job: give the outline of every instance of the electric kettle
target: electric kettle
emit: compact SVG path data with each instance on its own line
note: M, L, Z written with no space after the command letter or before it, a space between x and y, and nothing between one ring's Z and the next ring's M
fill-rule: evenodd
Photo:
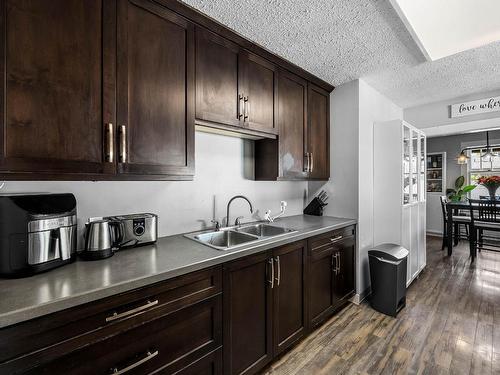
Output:
M116 244L120 243L123 236L122 224L118 221L114 221L105 219L90 219L85 225L85 247L80 256L86 260L97 260L107 258L113 255L116 248Z

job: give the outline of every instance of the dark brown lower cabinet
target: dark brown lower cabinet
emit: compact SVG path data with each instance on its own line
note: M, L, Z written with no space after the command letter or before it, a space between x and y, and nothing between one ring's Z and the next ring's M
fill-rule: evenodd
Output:
M304 281L305 267L305 242L298 242L233 262L224 267L224 314L226 323L224 327L224 374L254 374L270 362L272 358L286 349L304 335L305 329Z
M49 315L0 330L0 374L26 373L31 374L109 374L126 370L133 374L145 374L159 371L163 374L196 374L200 373L221 374L222 360L220 352L212 353L222 347L222 266L195 272L190 274Z
M12 326L0 329L0 374L151 374L203 375L238 374L255 374L343 306L354 293L355 227L351 226L301 241L285 245L217 266L55 313Z
M343 306L354 293L355 289L355 228L352 226L308 239L308 269L307 273L308 289L308 324L311 329L327 320L337 309Z
M304 299L306 247L304 242L298 242L278 248L273 251L273 257L275 272L275 281L273 291L273 323L274 335L273 339L274 347L274 355L281 353L304 335L305 327L305 310L306 306Z
M191 364L177 372L175 372L175 375L223 375L223 357L222 348L220 348L206 355L197 361ZM161 371L155 374L162 374L165 373Z
M28 374L104 374L116 372L122 373L127 372L139 374L147 374L161 369L164 374L171 374L182 369L183 365L197 361L201 353L216 349L221 343L221 295L207 300L193 306L163 316L124 332L101 341L34 369Z
M224 374L253 374L272 360L272 296L271 277L272 259L269 252L259 253L259 254L235 261L224 266L223 286L224 304Z

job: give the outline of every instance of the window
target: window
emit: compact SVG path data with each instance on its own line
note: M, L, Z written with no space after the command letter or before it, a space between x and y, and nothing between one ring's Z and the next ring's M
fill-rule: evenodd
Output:
M473 149L469 151L469 162L467 167L468 169L468 177L471 184L477 184L477 179L481 176L500 175L500 148L493 148L492 150L495 155L489 156L480 156L486 152L486 149L479 149ZM476 199L480 198L482 196L488 196L489 194L487 189L483 186L479 186L471 192L471 198Z

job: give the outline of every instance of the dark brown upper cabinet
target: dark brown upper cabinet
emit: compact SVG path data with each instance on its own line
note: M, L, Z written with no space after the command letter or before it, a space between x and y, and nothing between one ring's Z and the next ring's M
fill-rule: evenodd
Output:
M299 77L285 71L279 73L278 88L278 122L280 130L279 147L279 177L286 179L303 178L307 178L307 173L305 161L306 160L307 122L307 82Z
M201 125L218 127L222 125L236 127L235 131L247 130L259 133L275 134L278 132L275 120L276 80L276 66L254 54L247 52L238 46L219 36L201 28L196 28L196 122Z
M265 139L256 141L255 150L255 179L260 180L328 180L330 174L329 163L329 92L311 84L299 77L287 71L279 71L277 90L277 121L279 128L279 140L273 140Z
M194 25L178 15L150 0L118 0L117 112L118 126L118 173L133 175L151 175L190 176L194 175Z
M0 95L0 173L1 179L108 180L177 180L192 179L194 174L194 124L217 128L254 139L272 139L268 143L258 141L256 147L256 179L327 179L329 175L329 109L328 94L334 87L309 73L247 40L182 3L174 0L0 0L0 47L3 52L0 67L3 79Z
M216 123L239 127L242 116L239 115L238 86L238 59L239 47L236 45L210 32L198 27L196 30L196 120L201 122L206 121L210 123Z
M312 84L308 84L308 118L307 155L309 176L311 179L326 180L330 177L330 168L329 147L330 143L329 122L329 93L325 90Z
M275 87L277 78L276 67L272 64L254 54L247 52L240 53L240 69L239 73L240 81L240 94L243 98L242 110L243 114L243 126L248 129L277 134L278 130L275 124L275 112L276 92Z
M0 68L5 81L0 94L1 121L0 126L0 168L3 178L31 178L33 174L52 176L64 173L101 174L114 173L114 165L105 153L106 134L109 124L114 124L113 91L113 42L114 9L112 1L103 1L59 0L50 1L36 0L2 0L0 4L2 57Z

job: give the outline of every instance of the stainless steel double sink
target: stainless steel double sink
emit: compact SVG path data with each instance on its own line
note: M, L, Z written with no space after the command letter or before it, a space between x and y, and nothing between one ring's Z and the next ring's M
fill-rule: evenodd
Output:
M232 250L252 242L267 240L267 239L296 232L294 229L280 227L265 223L255 223L257 224L244 225L235 227L223 228L217 231L206 231L187 234L184 236L186 237L215 249L220 250Z

